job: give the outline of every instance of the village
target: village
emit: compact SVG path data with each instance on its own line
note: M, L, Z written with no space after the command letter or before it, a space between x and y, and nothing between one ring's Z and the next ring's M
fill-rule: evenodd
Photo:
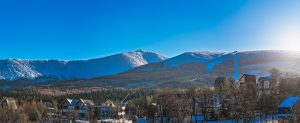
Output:
M255 75L245 74L237 81L232 81L230 78L218 77L215 81L213 88L206 88L182 89L178 90L170 89L162 89L155 92L155 94L133 98L128 94L121 100L115 102L109 99L101 103L94 103L93 100L77 98L67 98L55 104L48 102L26 102L29 104L21 104L22 100L17 100L12 97L4 97L1 100L1 118L6 118L5 115L17 115L17 113L28 112L31 108L24 106L37 106L32 109L38 110L41 116L34 116L37 114L27 113L27 118L22 120L41 122L90 122L113 123L162 123L166 123L173 122L180 123L216 122L284 122L299 121L300 111L299 105L300 99L297 95L291 95L299 93L296 88L299 84L292 82L300 78L295 78L291 80L280 79L275 75L264 77L258 77ZM14 117L10 116L1 121L19 120L22 115ZM284 82L289 84L280 83L280 81ZM295 91L291 86L295 86Z
M0 0L0 123L300 123L300 0Z

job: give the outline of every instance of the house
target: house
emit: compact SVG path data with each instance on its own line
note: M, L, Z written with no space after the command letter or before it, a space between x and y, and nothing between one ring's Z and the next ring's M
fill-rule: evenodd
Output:
M71 110L75 109L75 104L77 104L79 100L75 99L71 99L68 98L64 99L65 100L61 103L60 108L60 109L67 110Z
M260 77L258 80L258 88L261 89L270 89L270 77Z
M95 105L93 101L91 100L80 99L76 105L75 104L75 108L78 110L76 110L78 114L78 118L81 119L85 120L89 118L90 116L90 114Z
M78 99L70 99L66 98L61 104L60 106L60 110L63 116L67 117L70 113L74 113L78 119L83 120L87 120L89 117L90 113L94 107L95 105L93 101L92 100Z
M236 86L239 87L245 87L246 82L247 84L251 84L252 86L257 88L259 92L257 93L260 95L261 95L263 91L266 94L270 94L271 83L270 82L271 78L269 76L265 77L259 77L258 81L257 82L256 75L245 74L237 81Z
M287 98L281 102L279 106L277 107L278 113L278 119L283 122L288 122L292 120L296 117L299 117L300 105L300 97L289 97Z
M2 108L5 107L7 107L16 110L14 109L18 109L17 108L16 100L14 98L8 97L3 97L5 98L1 99L0 103Z
M260 92L265 92L265 94L270 94L270 77L260 77L258 80L258 88Z
M100 105L99 109L100 111L99 118L102 120L109 119L113 119L115 115L114 114L114 108L116 107L114 103L110 100L108 100L106 101Z
M238 81L236 84L238 87L245 87L246 84L250 84L256 86L256 75L244 74Z

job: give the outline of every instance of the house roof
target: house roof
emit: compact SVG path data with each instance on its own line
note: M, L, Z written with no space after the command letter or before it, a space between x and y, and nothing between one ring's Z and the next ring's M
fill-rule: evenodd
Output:
M66 99L70 105L74 105L78 103L79 101L79 100L74 98L72 99L66 98Z
M66 100L69 104L70 105L74 106L75 105L79 102L81 102L86 105L94 106L95 105L93 101L93 100L78 99L74 98L72 99L66 98Z
M244 81L249 81L249 78L251 82L251 78L252 80L253 78L256 83L256 75L247 74L243 74L235 84L240 84L242 79L244 78Z
M269 77L261 77L260 76L259 81L270 81L271 78Z
M300 100L300 98L298 97L289 97L287 98L283 101L281 103L278 107L278 108L287 107L288 107L288 108L293 106L293 104L294 106L296 102Z
M93 106L94 105L95 105L93 101L94 100L90 100L80 99L81 102L87 105Z
M135 122L138 123L147 123L147 122L146 118L140 118Z
M252 78L250 77L255 78L256 78L256 75L248 74L244 74L239 78L239 82L242 78L246 77L247 80L249 77Z
M108 105L114 107L115 107L115 104L112 102L114 101L108 100L103 103L101 104L104 105Z
M115 104L110 100L106 100L105 103L108 104Z
M192 121L203 121L204 119L204 117L202 116L192 116Z
M278 117L287 117L292 116L292 114L277 114Z

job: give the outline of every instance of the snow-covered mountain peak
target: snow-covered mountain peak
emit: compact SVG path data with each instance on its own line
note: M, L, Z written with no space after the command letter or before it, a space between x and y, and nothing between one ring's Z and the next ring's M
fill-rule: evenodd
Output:
M139 62L141 63L137 63L138 65L138 66L146 64L155 62L159 62L167 59L167 57L165 57L156 53L146 51L142 50L136 50L138 51L128 52L127 52L121 54L129 58L130 60Z
M138 50L140 51L127 52L100 58L85 60L32 60L12 59L0 60L0 79L14 80L20 78L28 78L32 79L38 77L49 77L63 79L85 78L89 78L101 76L110 75L122 72L132 68L136 67L150 63L163 61L167 58L161 55L151 52L144 51Z
M208 63L210 61L222 56L223 55L227 53L223 52L212 52L206 51L203 51L199 52L187 52L182 54L166 60L165 59L164 64L167 66L176 67L183 64L188 63L197 62L204 63Z
M196 51L194 52L187 52L187 54L197 54L206 55L210 55L223 54L227 52L220 52L206 51Z
M0 74L0 78L7 79L12 80L10 79L21 78L34 78L39 76L39 73L31 68L28 61L24 61L17 59L10 59L8 60L0 60L0 68L1 72Z
M216 52L204 51L201 51L197 52L188 52L183 54L188 55L198 58L210 60L214 59L223 55L227 53L223 52Z
M140 49L133 52L137 52L144 53L148 51L145 50Z

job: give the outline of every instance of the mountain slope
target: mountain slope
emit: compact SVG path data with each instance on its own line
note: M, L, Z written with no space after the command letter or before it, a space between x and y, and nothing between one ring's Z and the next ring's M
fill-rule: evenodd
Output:
M239 68L240 74L251 72L251 70L259 70L267 72L271 69L274 68L278 69L284 72L288 72L297 73L300 71L300 52L294 51L290 51L268 50L263 50L261 51L252 51L236 52L238 53L232 52L190 52L179 55L161 62L160 62L165 69L182 69L181 67L193 66L193 64L202 64L202 70L206 73L216 74L219 72L233 72L234 55L237 55ZM129 70L129 72L142 72L149 69L153 68L153 65L149 64Z
M211 86L216 77L220 76L229 77L233 77L233 73L237 70L234 67L234 55L238 55L238 68L239 76L245 73L251 74L255 74L259 76L264 76L268 75L270 70L274 68L278 69L285 75L292 75L299 74L300 70L300 52L286 51L266 50L264 51L247 51L243 52L231 53L199 52L192 52L184 53L180 55L168 59L161 62L153 63L137 67L116 75L107 76L85 80L72 81L71 83L75 86L77 84L89 86L95 86L132 87L184 87L205 86Z
M132 52L127 52L114 55L102 58L86 60L65 61L59 60L24 60L14 59L0 60L0 79L11 80L22 78L26 78L33 79L39 77L49 77L63 80L74 79L89 78L101 76L110 75L122 72L130 69L136 67L150 63L159 62L166 59L166 57L157 54L152 52L148 52L140 50Z

